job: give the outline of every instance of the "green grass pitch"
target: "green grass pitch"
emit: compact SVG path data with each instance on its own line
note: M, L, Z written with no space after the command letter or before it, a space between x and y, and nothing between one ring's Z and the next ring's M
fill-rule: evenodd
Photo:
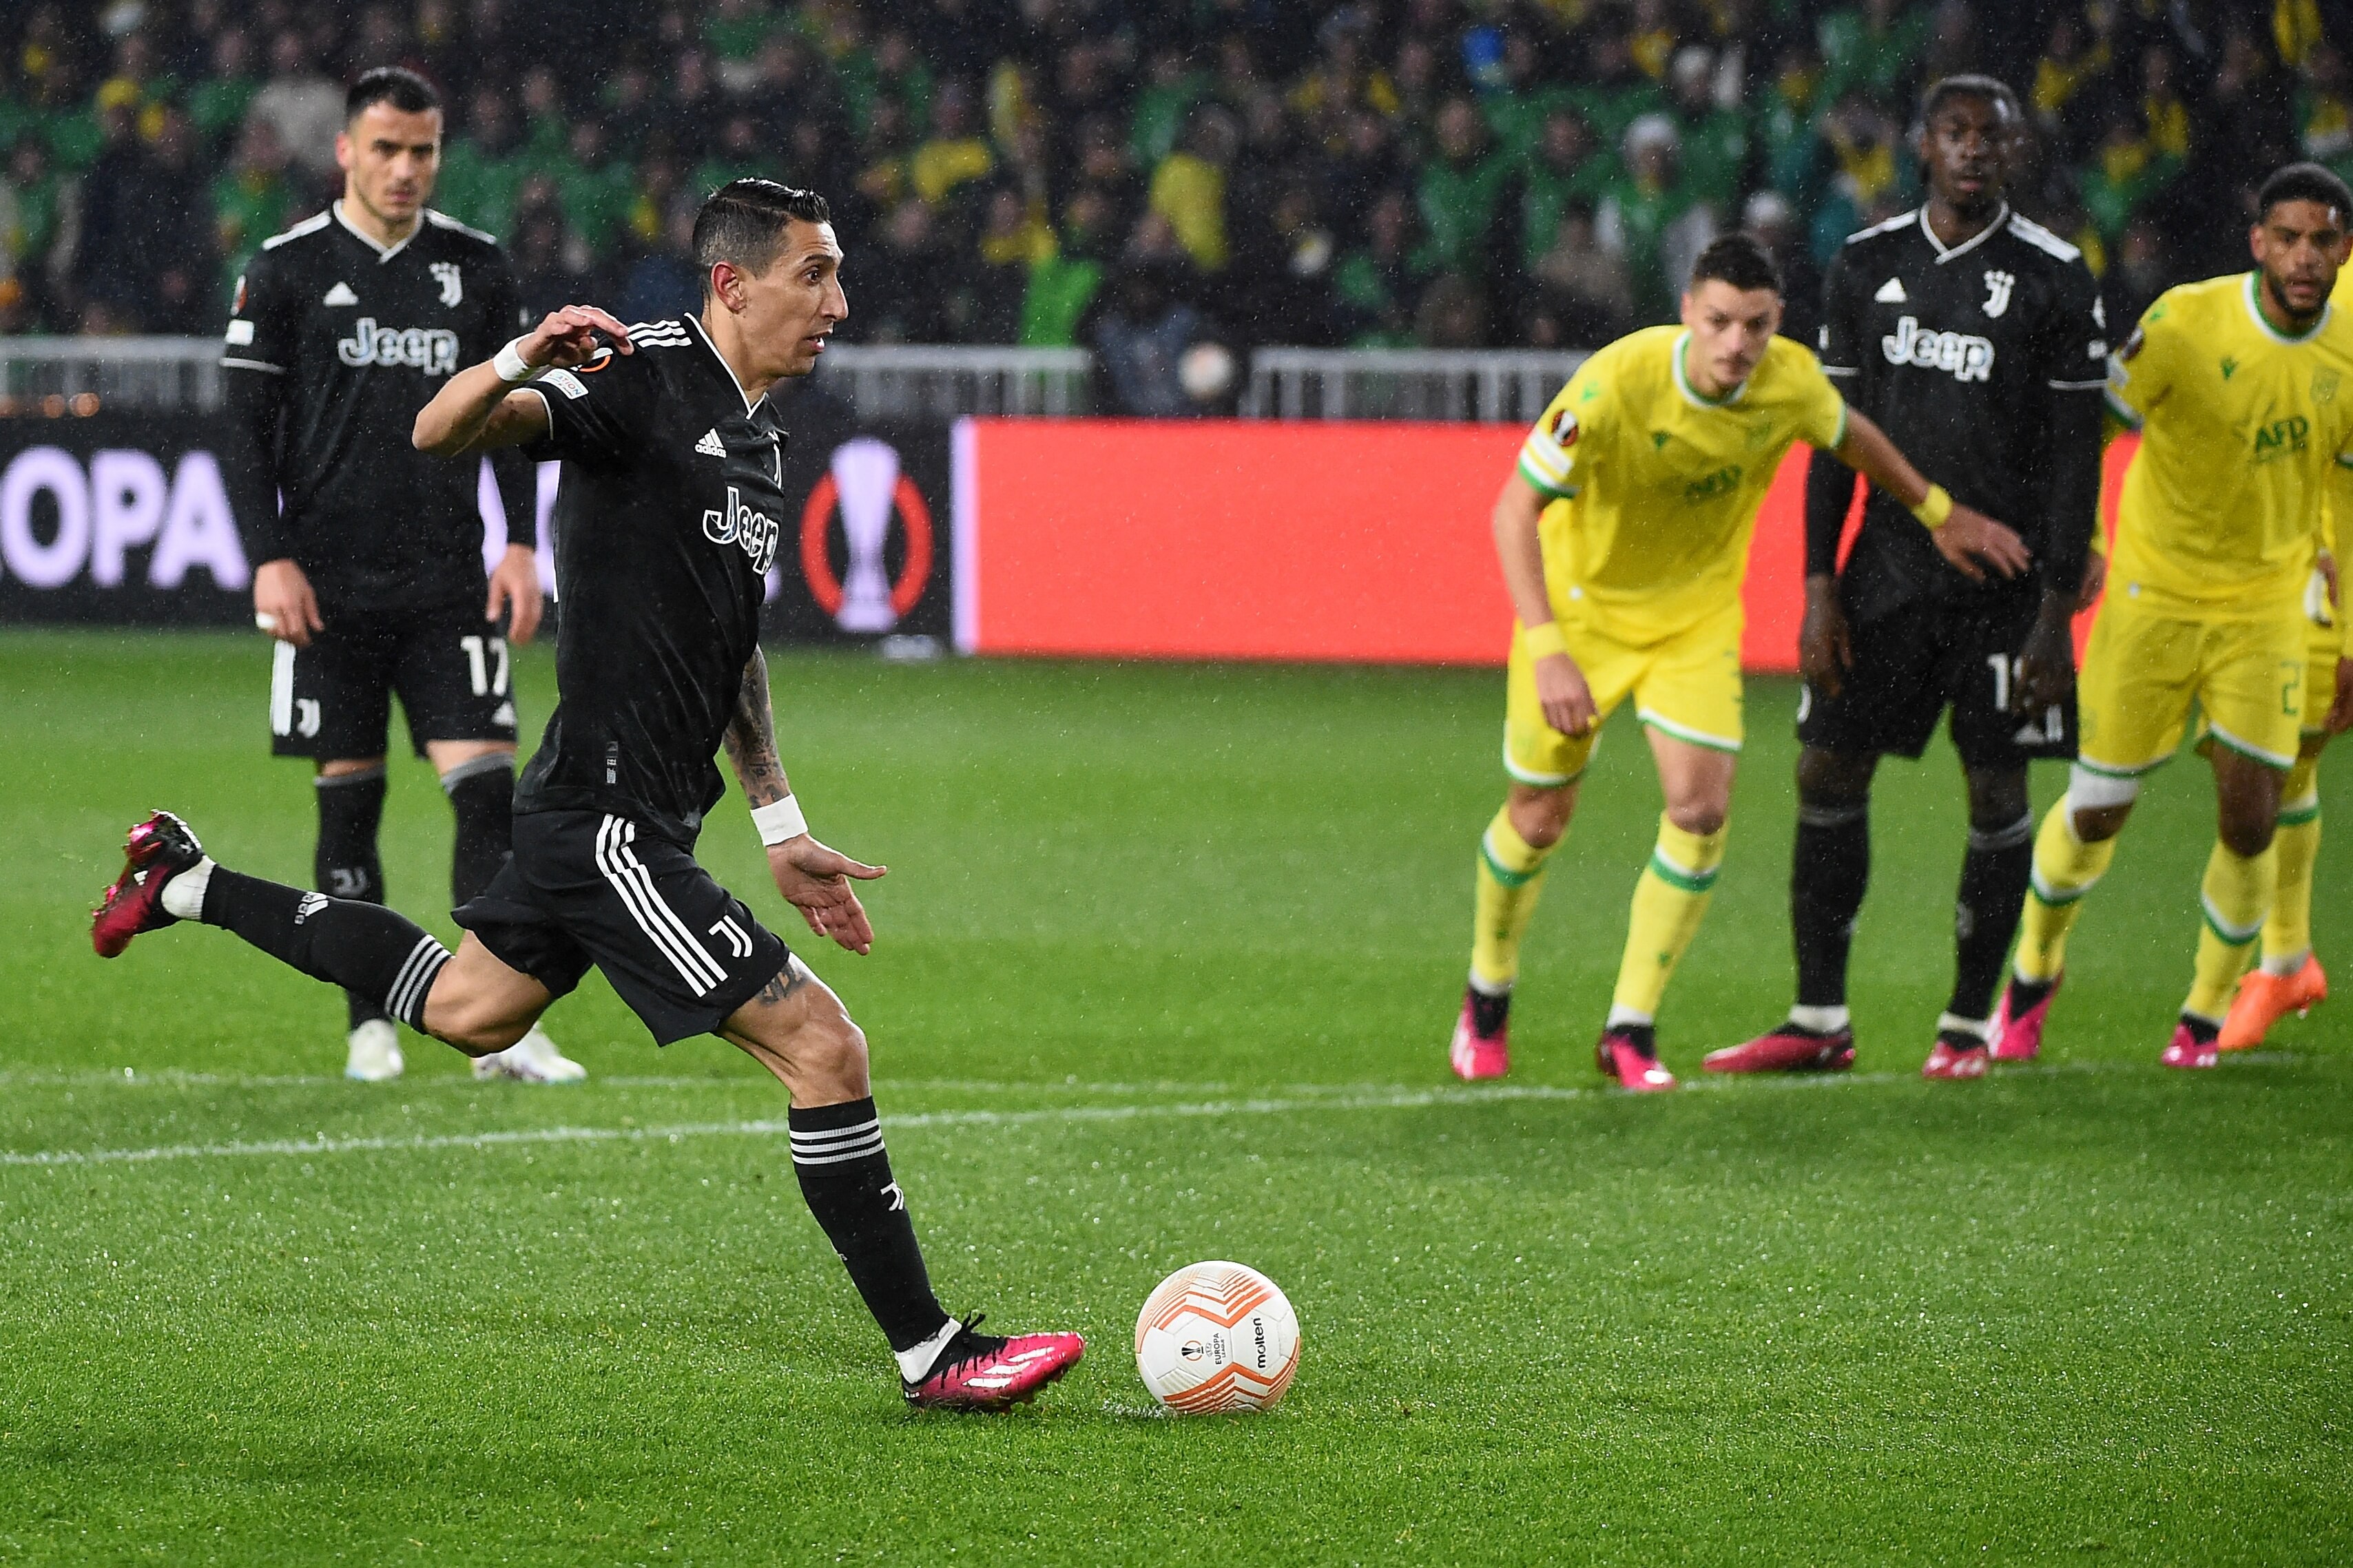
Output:
M1636 731L1614 723L1533 933L1508 1088L1466 1091L1443 1067L1466 956L1472 847L1499 795L1500 679L1492 673L940 663L774 655L784 753L821 834L893 871L872 893L876 953L815 955L871 1035L892 1150L948 1307L1090 1335L1090 1359L1035 1407L1003 1418L910 1416L876 1335L799 1201L781 1136L783 1093L716 1039L657 1051L596 979L549 1019L594 1079L572 1090L474 1084L456 1054L414 1037L403 1082L343 1082L339 999L210 930L174 930L101 963L83 923L128 822L157 804L183 811L225 862L305 880L312 810L304 769L265 756L266 647L257 638L9 633L0 640L0 1563L2343 1563L2352 1558L2353 1054L2328 1008L2211 1074L2183 1079L2154 1065L2186 981L2211 791L2194 760L2160 774L2082 923L2044 1064L1971 1085L1914 1077L1945 989L1962 813L1950 754L1884 773L1855 975L1861 1069L1848 1081L1719 1083L1650 1099L1600 1092L1589 1057L1658 802ZM1757 680L1726 875L1662 1021L1671 1067L1757 1030L1787 1005L1791 686ZM1306 1352L1288 1404L1260 1419L1155 1419L1127 1351L1135 1310L1169 1268L1221 1256L1265 1268L1298 1304ZM425 767L396 760L385 852L395 901L444 932L448 813ZM706 836L705 861L787 930L736 804ZM2347 962L2348 833L2323 849L2320 942ZM528 725L547 715L552 665L536 649L517 665ZM2353 824L2343 771L2323 780L2335 821Z

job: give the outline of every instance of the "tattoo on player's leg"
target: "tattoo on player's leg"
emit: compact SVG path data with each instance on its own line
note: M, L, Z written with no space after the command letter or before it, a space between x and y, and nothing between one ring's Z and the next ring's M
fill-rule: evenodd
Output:
M811 975L796 962L788 962L787 965L768 982L757 994L755 1000L771 1005L785 1001L807 984Z

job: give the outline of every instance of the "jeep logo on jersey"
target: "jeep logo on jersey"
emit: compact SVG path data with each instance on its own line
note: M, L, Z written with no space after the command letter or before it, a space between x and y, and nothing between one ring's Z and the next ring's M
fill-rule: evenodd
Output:
M361 317L354 322L352 335L336 342L337 355L344 364L355 367L376 365L415 368L435 376L453 374L459 367L459 340L456 332L444 329L378 327L373 317Z
M744 507L736 486L729 485L725 510L707 510L703 514L703 532L713 543L739 545L750 559L754 571L765 576L773 563L779 540L779 526L764 513Z
M1889 363L1944 371L1961 382L1988 380L1995 355L1994 344L1983 337L1922 329L1914 316L1900 317L1894 333L1882 337L1882 351Z

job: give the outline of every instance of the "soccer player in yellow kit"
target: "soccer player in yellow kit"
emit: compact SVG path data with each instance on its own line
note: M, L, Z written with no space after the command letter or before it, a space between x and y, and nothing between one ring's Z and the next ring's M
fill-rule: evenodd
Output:
M1602 1071L1632 1090L1669 1089L1675 1079L1658 1063L1653 1020L1672 972L1695 933L1723 858L1729 795L1742 735L1740 589L1757 511L1788 447L1800 438L1831 450L1915 511L1948 560L1974 577L1984 563L2009 576L2027 563L2018 535L1928 483L1870 420L1850 412L1810 351L1778 336L1781 288L1775 262L1749 236L1719 237L1699 256L1682 304L1683 326L1643 329L1604 348L1581 365L1531 432L1493 509L1496 548L1518 621L1510 651L1504 762L1513 784L1479 847L1472 974L1450 1052L1453 1071L1469 1081L1508 1071L1507 1020L1520 944L1541 889L1545 863L1565 833L1600 723L1630 695L1648 734L1666 802L1655 848L1637 884L1621 970L1596 1056Z
M2159 297L2111 362L2109 405L2144 437L2124 488L2107 590L2079 679L2079 752L2067 792L2042 822L2013 972L1993 1028L1993 1056L2010 1061L2037 1054L2080 900L2106 870L2144 775L2171 758L2194 700L2205 714L2218 797L2219 836L2200 885L2204 915L2192 985L2161 1062L2180 1068L2211 1068L2233 990L2273 903L2279 872L2274 836L2307 707L2307 580L2322 572L2324 601L2335 601L2335 563L2320 547L2326 489L2353 461L2353 317L2329 305L2353 218L2353 194L2327 169L2304 163L2278 170L2263 185L2250 240L2254 271L2178 287Z
M2353 617L2339 615L2328 591L2328 576L2316 567L2306 584L2307 663L2303 696L2304 715L2298 757L2284 782L2274 841L2278 870L2275 898L2262 931L2259 963L2242 976L2217 1042L2223 1052L2261 1045L2272 1025L2292 1011L2300 1015L2327 997L2327 977L2314 950L2311 929L2312 881L2321 833L2317 771L2320 753L2331 737L2353 725ZM2320 549L2335 556L2342 491L2326 497ZM2341 269L2330 297L2333 312L2353 311L2353 268Z

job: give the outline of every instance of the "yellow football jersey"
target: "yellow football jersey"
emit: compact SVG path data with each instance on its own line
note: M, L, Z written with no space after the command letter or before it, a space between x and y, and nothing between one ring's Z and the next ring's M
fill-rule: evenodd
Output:
M1843 439L1847 407L1810 351L1778 336L1747 380L1718 402L1701 396L1684 376L1685 330L1664 325L1637 331L1601 349L1582 364L1526 437L1518 470L1540 493L1552 498L1540 524L1547 587L1556 614L1567 619L1596 615L1620 638L1640 644L1673 635L1738 599L1756 516L1786 449L1796 440L1833 448Z
M2129 593L2145 589L2205 611L2259 616L2301 599L2313 569L2324 504L2338 466L2353 459L2353 313L2330 306L2309 332L2293 339L2277 331L2259 314L2257 272L2178 286L2158 298L2110 363L2108 401L2117 416L2142 432L2142 447L2127 475L2120 500L2111 581Z

